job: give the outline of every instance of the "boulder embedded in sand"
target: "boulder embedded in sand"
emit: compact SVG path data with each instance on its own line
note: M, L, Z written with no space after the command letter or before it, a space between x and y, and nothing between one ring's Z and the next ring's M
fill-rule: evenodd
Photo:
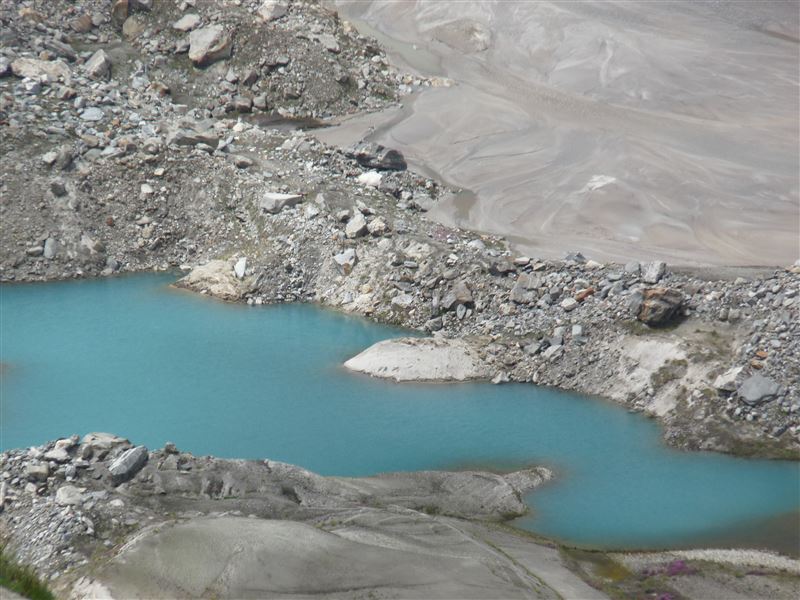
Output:
M343 364L348 369L378 377L392 379L396 381L462 381L488 378L488 369L472 346L463 340L438 338L401 338L378 342Z
M401 171L406 170L407 164L402 153L396 150L387 148L377 143L363 141L345 151L347 156L354 159L361 165L368 168L387 170L394 170Z

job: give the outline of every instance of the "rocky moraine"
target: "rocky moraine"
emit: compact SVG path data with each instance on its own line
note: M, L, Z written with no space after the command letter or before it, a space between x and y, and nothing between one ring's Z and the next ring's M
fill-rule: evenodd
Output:
M558 261L522 256L503 238L443 226L426 218L426 211L456 190L408 170L401 154L366 141L352 148L332 148L315 139L311 128L352 112L382 109L425 87L448 84L396 72L377 43L365 38L328 8L315 2L249 1L214 2L128 0L42 3L0 0L0 277L4 283L109 276L124 272L182 269L188 273L177 285L229 301L258 305L281 302L315 302L380 321L430 333L433 337L396 341L366 350L348 366L374 375L417 380L476 379L529 382L599 395L660 419L667 443L680 447L780 458L800 458L800 263L772 268L673 267L662 262L602 264L576 250ZM29 452L8 451L0 457L2 521L16 536L58 549L74 528L96 532L110 522L114 529L162 520L175 493L191 497L202 513L208 498L237 497L231 504L244 515L261 511L276 518L302 507L304 520L330 518L330 505L358 520L375 518L353 508L371 498L417 509L440 498L425 498L427 486L459 489L461 478L480 477L493 501L480 509L502 515L516 511L520 487L549 476L543 472L509 477L471 474L397 476L383 492L377 482L327 480L293 467L195 458L170 448L154 453L103 436L82 440L66 439ZM449 517L485 516L474 505L451 507L452 497L439 507ZM56 517L88 499L95 508L65 522ZM73 564L69 550L64 550L49 573ZM188 489L173 474L192 472ZM407 357L429 355L424 368ZM253 489L263 496L253 504L247 499ZM112 489L129 490L130 497L116 496Z

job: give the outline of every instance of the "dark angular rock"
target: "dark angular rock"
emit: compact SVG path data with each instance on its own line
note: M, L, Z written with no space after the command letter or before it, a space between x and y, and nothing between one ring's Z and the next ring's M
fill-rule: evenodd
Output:
M581 252L577 251L573 251L571 252L567 252L564 257L564 261L570 261L581 264L586 263L587 259L585 257Z
M682 293L671 288L648 288L642 292L641 303L638 308L637 319L646 324L653 326L665 325L674 319L677 315L682 305Z
M751 406L755 406L774 399L778 394L780 390L780 384L771 378L756 374L754 374L744 381L737 391L739 396L743 402Z
M64 182L60 180L53 180L50 184L50 189L54 196L59 197L64 197L67 193L67 189Z
M167 143L184 146L188 146L200 144L205 144L216 147L219 138L216 133L212 130L199 131L194 129L179 129L167 137Z
M441 307L445 310L456 310L458 305L470 306L474 306L474 302L472 293L467 283L462 280L455 283L452 289L444 297L441 302Z
M497 276L506 276L512 273L516 272L516 267L510 262L506 260L501 260L496 262L492 263L489 269L490 274Z
M134 477L144 466L147 462L148 458L148 451L146 447L142 446L138 446L127 450L111 462L108 470L112 477L112 481L114 485L118 485Z

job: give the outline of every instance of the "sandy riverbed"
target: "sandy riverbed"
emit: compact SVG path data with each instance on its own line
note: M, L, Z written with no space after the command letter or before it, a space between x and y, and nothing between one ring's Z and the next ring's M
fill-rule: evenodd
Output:
M530 2L341 2L336 3L344 17L374 28L394 53L394 59L425 74L451 78L456 84L424 92L402 110L387 114L388 126L375 117L350 123L350 132L329 134L347 139L373 126L372 138L403 151L414 165L476 193L441 203L433 216L446 223L507 235L521 251L540 256L558 256L575 248L596 259L663 258L677 264L754 265L790 265L800 254L800 204L798 200L798 6L797 2L719 3L691 2L586 3Z

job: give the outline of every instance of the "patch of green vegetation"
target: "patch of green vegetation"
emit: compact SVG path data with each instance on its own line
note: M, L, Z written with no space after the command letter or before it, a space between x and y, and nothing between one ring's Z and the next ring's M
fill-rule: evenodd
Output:
M597 562L594 566L594 571L596 575L605 579L615 582L622 581L632 576L632 572L623 565L604 556L605 560Z
M620 321L619 325L630 334L637 336L651 334L654 332L651 328L637 320L633 319Z
M715 330L710 330L696 329L694 333L699 335L701 340L701 344L693 348L688 357L694 362L724 362L732 355L732 340Z
M635 319L627 319L619 322L620 327L632 335L638 336L653 335L657 335L677 330L682 324L682 319L675 319L662 325L654 326L649 326Z
M418 510L424 513L429 515L434 516L441 514L440 507L435 505L426 505L425 506L421 506Z
M780 446L781 442L777 440L761 439L752 439L746 440L736 439L731 441L728 452L734 455L746 457L757 457L763 459L786 460L800 461L800 451L787 447Z
M7 550L5 546L0 546L0 588L6 588L23 596L32 600L54 600L54 596L46 586L37 576L35 572L29 567L20 565Z
M658 389L671 382L680 379L686 374L688 367L688 361L684 359L674 359L667 362L657 371L651 374L651 383L654 388Z
M601 591L614 600L627 600L633 598L656 598L660 597L681 598L660 575L634 572L602 551L562 546L559 551L566 566L592 587Z
M589 568L584 570L590 575L601 578L610 582L618 583L633 577L633 573L626 567L622 564L614 560L606 554L600 551L586 550L564 547L561 552L576 563Z

